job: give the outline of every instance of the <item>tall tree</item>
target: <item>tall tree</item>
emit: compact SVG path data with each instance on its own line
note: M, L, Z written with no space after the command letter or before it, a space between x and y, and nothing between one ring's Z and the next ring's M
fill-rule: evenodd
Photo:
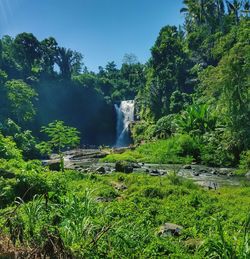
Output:
M81 70L82 66L82 62L83 56L78 52L70 50L72 49L68 49L61 47L60 46L57 50L56 62L60 69L61 74L64 79L70 79L72 74L78 74Z
M33 100L37 95L37 94L34 89L33 89L27 84L21 80L10 80L12 81L7 81L5 84L5 88L6 98L8 101L9 108L10 112L12 118L20 124L22 125L23 122L31 120L35 114L35 109L33 104Z
M31 74L32 66L34 66L36 61L40 59L41 57L41 51L40 44L36 37L31 33L22 33L17 35L14 41L14 47L15 57L18 62L22 67L24 74L26 77L30 75Z
M186 84L185 84L187 72L188 64L188 59L186 54L184 50L184 44L182 32L177 30L176 26L167 26L162 28L158 37L152 49L151 48L152 57L150 61L150 69L148 73L147 80L147 87L149 102L147 103L151 103L151 109L155 111L156 120L161 116L165 115L169 113L170 97L173 92L178 89L185 92L186 90Z
M49 75L52 75L54 71L54 65L56 61L56 58L58 45L57 41L52 37L51 37L44 39L41 43L42 58L41 62L42 70Z

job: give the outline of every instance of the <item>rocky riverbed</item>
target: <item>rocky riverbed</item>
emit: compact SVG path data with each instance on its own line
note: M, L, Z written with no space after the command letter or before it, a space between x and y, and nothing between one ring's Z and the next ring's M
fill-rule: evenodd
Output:
M216 168L193 164L188 165L166 164L129 163L127 162L115 163L102 163L98 161L107 155L107 152L97 149L79 149L65 152L65 169L73 169L83 173L88 173L95 172L99 174L109 174L118 171L126 173L138 172L150 174L153 177L162 177L166 176L170 173L173 172L180 176L190 179L202 186L209 189L216 189L223 185L240 185L242 181L247 179L242 177L236 177L234 174L235 168ZM43 160L44 164L49 166L53 170L59 170L59 159L57 155L52 155L49 160Z

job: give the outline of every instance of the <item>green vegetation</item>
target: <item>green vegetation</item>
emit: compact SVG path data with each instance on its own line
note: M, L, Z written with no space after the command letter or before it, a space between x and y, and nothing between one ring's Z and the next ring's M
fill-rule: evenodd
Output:
M249 187L227 187L219 190L219 192L203 190L191 182L174 176L160 178L151 177L144 174L116 174L104 176L100 176L93 174L85 175L71 171L66 171L62 179L61 173L51 172L35 172L39 165L29 165L30 169L25 175L21 175L17 171L13 179L1 179L1 185L6 184L1 195L2 205L1 215L6 215L0 222L2 232L10 235L12 242L24 249L28 247L39 247L39 252L52 256L68 255L77 258L85 257L90 258L116 257L127 258L135 257L208 258L222 254L229 256L221 258L242 258L243 253L248 255L249 240L246 234L249 229L248 217L250 202L248 195ZM159 229L166 222L174 223L183 226L180 236L159 235ZM14 197L20 195L15 204L11 202L10 197ZM49 245L50 241L54 243L53 249ZM125 190L118 187L126 186ZM32 187L26 192L28 186Z
M64 151L82 144L112 145L115 141L115 120L114 104L122 100L134 99L136 121L130 125L132 138L136 146L120 154L112 153L101 160L105 162L121 161L121 166L134 162L183 164L197 162L212 166L238 166L237 174L250 176L250 34L249 1L224 0L184 0L181 11L185 16L185 23L179 28L167 25L162 28L151 50L151 56L146 64L140 64L134 54L126 54L120 69L112 61L95 73L84 67L82 54L58 45L57 41L51 37L39 41L33 34L24 32L13 38L6 35L0 39L0 257L12 250L24 258L31 254L36 257L65 258L224 258L236 259L250 258L249 249L250 205L248 177L241 186L232 186L208 191L172 172L163 177L154 177L141 173L124 174L118 173L103 175L64 170ZM40 151L45 154L59 153L62 173L51 171L38 160L42 158ZM164 233L164 223L173 223L183 227L173 234Z
M180 135L173 137L166 140L159 140L155 142L143 144L137 148L133 151L127 151L121 154L111 154L101 160L104 162L113 162L121 160L125 160L133 162L137 161L138 162L142 162L162 164L171 163L175 164L178 163L189 163L198 158L197 156L199 153L199 146L196 140L188 135Z
M50 139L46 142L42 142L37 145L38 149L44 154L50 154L55 151L58 155L59 153L60 160L61 170L64 171L64 157L63 150L66 148L73 148L79 145L80 139L78 135L79 135L79 133L75 128L64 125L64 122L60 121L56 121L51 123L46 127L42 127L42 128L41 132L46 133Z

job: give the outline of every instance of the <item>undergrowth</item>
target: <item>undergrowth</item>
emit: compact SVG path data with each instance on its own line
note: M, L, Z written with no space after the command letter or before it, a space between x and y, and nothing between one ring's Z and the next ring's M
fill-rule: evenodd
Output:
M63 174L51 172L33 173L38 175L36 193L28 199L18 198L14 201L10 201L0 212L1 217L0 221L1 231L7 235L17 247L23 246L34 247L44 255L58 258L64 256L68 258L248 258L249 254L248 245L249 245L248 234L249 225L246 220L249 214L250 200L249 193L250 187L225 187L217 191L205 191L192 182L179 177L173 173L166 177L153 177L142 173L126 174L99 175L93 174L85 175L72 171L67 171ZM180 236L158 236L159 228L167 222L184 226ZM16 195L12 185L8 185L8 180L0 179ZM47 189L38 188L39 185L43 186L46 182ZM122 185L126 187L122 189L116 187ZM218 219L216 225L214 219ZM61 186L63 191L59 192Z

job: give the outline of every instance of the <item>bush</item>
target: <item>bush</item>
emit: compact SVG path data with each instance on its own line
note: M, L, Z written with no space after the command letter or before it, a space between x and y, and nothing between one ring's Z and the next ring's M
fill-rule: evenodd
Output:
M17 148L16 144L11 137L4 137L0 132L0 157L6 159L20 159L22 158L22 154L20 150Z
M140 143L146 140L148 140L148 138L147 134L151 135L148 131L146 135L147 128L148 129L150 125L150 124L144 121L141 121L134 124L131 129L132 136L134 143Z
M176 130L175 124L174 121L176 116L175 114L171 114L167 116L165 116L163 117L158 120L155 127L155 133L157 137L158 138L166 138L171 136Z
M216 131L204 134L202 138L201 153L201 160L206 164L212 166L231 166L237 164L233 155L230 151L230 141L231 143L230 137L227 136L224 131L222 131L216 130Z
M161 190L160 188L154 187L148 187L144 189L143 192L143 196L147 198L156 198L163 199L164 195L164 194Z
M238 174L243 174L247 173L250 169L250 150L249 150L242 152L242 153L240 157L239 168L236 172Z

